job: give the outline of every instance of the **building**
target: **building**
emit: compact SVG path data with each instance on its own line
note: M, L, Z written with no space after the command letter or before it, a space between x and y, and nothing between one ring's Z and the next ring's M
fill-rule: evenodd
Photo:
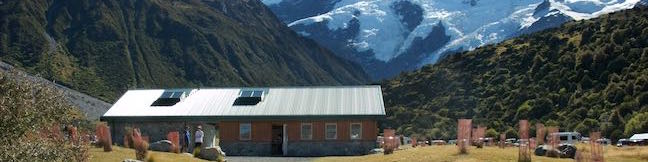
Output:
M217 88L195 89L143 90L129 90L100 118L111 127L112 138L115 143L123 143L124 131L127 127L140 128L143 135L153 141L164 140L168 132L181 131L188 125L194 132L197 125L201 125L205 134L203 146L219 145L228 155L244 155L267 156L273 155L296 156L357 155L366 154L376 146L378 130L376 121L386 115L380 86L332 86L330 87L282 87L260 88Z
M624 141L622 141L622 145L648 145L648 133L642 133L638 134L635 134L628 139Z
M631 139L629 140L648 140L648 133L642 133L640 134L635 134L629 138Z

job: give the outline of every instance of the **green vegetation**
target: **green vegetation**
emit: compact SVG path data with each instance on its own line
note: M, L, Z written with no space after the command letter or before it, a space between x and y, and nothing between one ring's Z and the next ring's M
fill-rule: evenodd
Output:
M0 71L0 161L87 161L89 145L84 139L83 133L88 131L81 126L78 132L77 129L71 130L66 130L65 138L61 130L62 125L75 125L78 127L83 119L83 115L79 113L78 109L70 105L64 98L61 93L50 87L28 80L24 74L16 72L6 73Z
M628 136L630 136L636 133L645 133L644 131L648 130L648 112L644 112L642 113L638 113L633 117L629 120L625 126L625 130L624 134Z
M350 161L357 162L373 162L377 161L384 162L394 162L398 161L411 162L423 161L430 162L504 162L518 161L519 147L509 147L502 149L492 146L487 146L481 149L477 149L473 146L468 150L468 154L458 154L458 148L454 145L442 145L440 146L433 146L412 148L396 151L392 154L386 155L380 154L376 154L361 156L354 156L324 157L313 160L316 162L346 162ZM631 147L619 148L609 145L604 147L604 161L642 162L648 159L648 147ZM531 159L535 162L573 162L575 159L563 158L554 158L543 156L538 156L532 155ZM579 145L579 150L583 151L584 157L589 157L589 145Z
M109 102L113 101L129 88L161 88L215 86L266 86L289 85L324 85L357 84L365 82L367 77L359 66L343 60L309 40L300 37L276 19L272 13L259 1L239 1L151 0L107 0L51 1L15 0L3 2L0 6L0 59L30 73L43 77Z
M384 95L388 118L382 123L382 127L395 127L399 133L409 134L422 133L432 138L456 139L456 123L458 118L473 118L473 125L481 125L494 128L495 132L506 133L508 137L517 137L516 125L520 119L528 119L533 124L541 122L548 126L557 125L564 131L576 131L586 134L592 131L601 130L604 136L614 139L623 138L638 132L648 132L645 121L648 110L648 8L637 8L606 15L595 19L570 22L561 27L530 35L526 35L497 44L485 46L472 51L448 56L437 64L426 66L414 72L404 73L392 80L385 81L383 85Z
M91 148L89 152L90 152L90 161L97 162L115 162L122 161L125 159L135 159L136 157L134 149L117 146L113 146L113 151L109 152L104 152L102 148ZM178 154L174 153L153 151L149 151L148 161L167 162L197 162L208 161L199 158L195 158L189 154Z

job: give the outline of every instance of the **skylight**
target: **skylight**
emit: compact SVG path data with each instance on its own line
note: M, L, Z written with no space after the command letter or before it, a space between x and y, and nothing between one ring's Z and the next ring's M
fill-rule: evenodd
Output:
M162 93L162 94L158 99L151 104L151 106L172 106L179 102L186 97L187 92L183 91L166 91Z
M239 96L235 101L233 105L238 106L251 105L255 105L262 101L264 93L264 91L262 90L242 90L239 92Z
M240 93L239 97L262 97L263 93L263 91L261 90L242 90Z

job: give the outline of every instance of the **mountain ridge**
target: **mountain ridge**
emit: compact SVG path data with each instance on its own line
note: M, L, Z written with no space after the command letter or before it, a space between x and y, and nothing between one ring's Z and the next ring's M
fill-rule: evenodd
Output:
M0 6L0 34L1 42L0 59L32 74L38 74L50 80L54 80L66 86L94 96L106 101L113 101L125 90L133 88L165 88L217 86L328 85L362 84L367 82L367 74L356 64L340 58L311 40L303 38L282 24L267 7L258 1L238 1L226 2L222 0L184 0L162 1L158 0L128 1L105 0L101 1L76 1L44 0L42 1L8 1Z
M373 80L387 79L405 71L411 71L430 63L434 63L449 54L470 50L483 45L494 43L517 36L555 27L570 20L576 20L593 18L599 15L632 7L637 4L640 0L614 1L588 0L578 1L543 0L480 0L446 1L442 2L418 0L386 1L374 0L337 0L333 1L319 1L315 3L325 3L329 4L318 7L309 7L320 12L311 13L295 11L290 18L280 17L289 26L300 34L313 39L342 57L361 64ZM275 13L285 13L294 8L312 5L306 2L297 0L268 0L264 3ZM415 52L407 51L412 48L417 48L421 44L437 47ZM439 41L434 39L420 40L427 37L451 38L447 41ZM440 23L444 28L442 36L432 29L438 28ZM307 17L299 20L293 20L297 17ZM329 3L335 3L332 8Z
M394 79L384 81L382 85L388 117L380 126L396 128L399 133L428 137L434 139L453 139L457 118L472 118L475 125L486 126L496 133L505 133L509 137L516 137L516 120L529 119L531 124L540 123L551 126L558 126L564 131L575 131L585 134L594 131L601 131L605 137L615 140L648 130L644 125L637 125L642 115L648 113L648 11L645 6L621 11L588 20L572 21L552 29L522 36L498 43L477 48L472 51L451 55L432 65L427 65L416 71L401 74Z

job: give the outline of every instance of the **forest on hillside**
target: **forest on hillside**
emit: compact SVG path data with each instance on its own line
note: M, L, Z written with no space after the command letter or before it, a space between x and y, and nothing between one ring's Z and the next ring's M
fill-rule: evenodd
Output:
M560 27L508 40L498 44L489 45L467 52L450 55L434 65L428 65L417 71L402 74L391 80L387 80L382 83L388 117L380 126L396 128L399 133L437 139L456 139L456 124L458 118L473 118L473 125L488 126L487 134L492 136L501 133L506 133L508 137L517 137L516 125L518 120L527 119L533 124L540 123L551 126L559 126L562 131L577 131L586 135L592 131L601 131L604 137L613 139L626 138L635 133L648 132L648 8L635 8L629 10L621 11L593 19L569 22Z
M137 88L174 88L240 86L319 85L336 85L359 84L366 82L368 77L360 66L340 58L311 40L302 38L283 24L260 1L205 1L183 0L166 1L150 0L106 0L100 1L90 0L68 1L38 0L14 0L0 3L0 60L30 74L42 77L108 102L114 102L125 90Z

